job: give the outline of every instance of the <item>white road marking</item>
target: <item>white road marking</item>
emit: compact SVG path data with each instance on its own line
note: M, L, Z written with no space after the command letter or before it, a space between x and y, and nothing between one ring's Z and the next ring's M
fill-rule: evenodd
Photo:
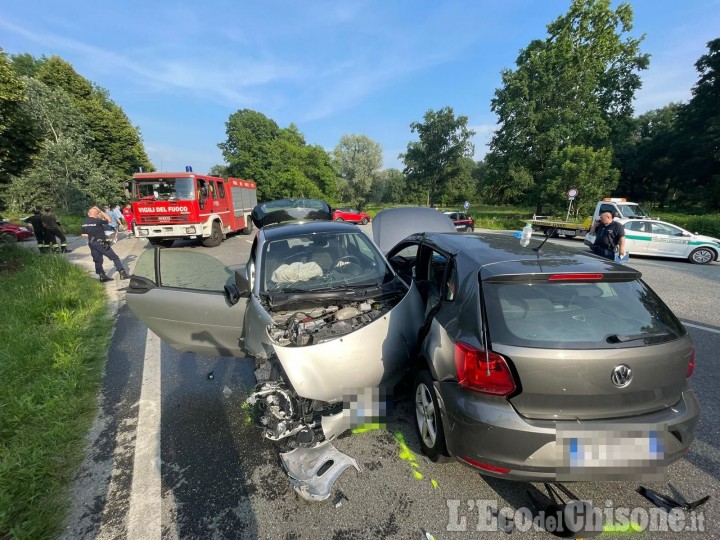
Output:
M132 486L128 522L127 539L132 540L161 539L161 487L160 430L161 426L160 339L148 329L146 342L135 449Z
M720 334L720 330L715 329L706 327L704 326L683 322L682 324L685 326L699 329L714 333Z

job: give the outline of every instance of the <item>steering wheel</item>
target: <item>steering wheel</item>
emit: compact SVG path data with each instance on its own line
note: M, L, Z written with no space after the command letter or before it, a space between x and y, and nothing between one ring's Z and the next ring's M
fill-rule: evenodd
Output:
M346 255L337 259L333 264L331 268L331 272L337 270L344 273L343 269L348 267L353 264L361 267L361 262L359 258L353 255ZM340 264L344 262L346 264Z

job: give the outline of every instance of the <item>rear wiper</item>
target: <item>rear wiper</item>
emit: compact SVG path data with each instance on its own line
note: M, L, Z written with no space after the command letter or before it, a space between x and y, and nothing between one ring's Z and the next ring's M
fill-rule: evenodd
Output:
M611 335L606 338L607 343L624 343L632 341L642 340L655 338L660 337L666 337L670 335L670 332L658 332L654 333L648 333L633 335Z

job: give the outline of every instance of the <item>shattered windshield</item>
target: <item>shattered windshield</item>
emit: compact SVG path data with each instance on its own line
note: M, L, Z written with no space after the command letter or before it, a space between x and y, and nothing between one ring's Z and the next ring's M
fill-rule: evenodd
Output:
M178 178L163 178L143 180L136 180L136 195L138 199L175 200L191 200L195 198L193 184L193 178L187 177L182 177Z
M394 276L384 258L366 235L360 232L355 233L341 232L328 232L326 233L310 233L306 235L277 240L266 243L264 248L263 287L266 292L297 292L328 291L345 288L375 286L391 281Z

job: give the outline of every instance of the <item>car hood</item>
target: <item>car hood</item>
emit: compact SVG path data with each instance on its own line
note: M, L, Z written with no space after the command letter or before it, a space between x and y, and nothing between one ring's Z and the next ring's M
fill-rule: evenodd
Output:
M386 253L402 240L413 234L425 232L457 232L451 219L446 215L434 209L425 207L401 207L383 210L376 215L372 222L373 240L383 253Z

